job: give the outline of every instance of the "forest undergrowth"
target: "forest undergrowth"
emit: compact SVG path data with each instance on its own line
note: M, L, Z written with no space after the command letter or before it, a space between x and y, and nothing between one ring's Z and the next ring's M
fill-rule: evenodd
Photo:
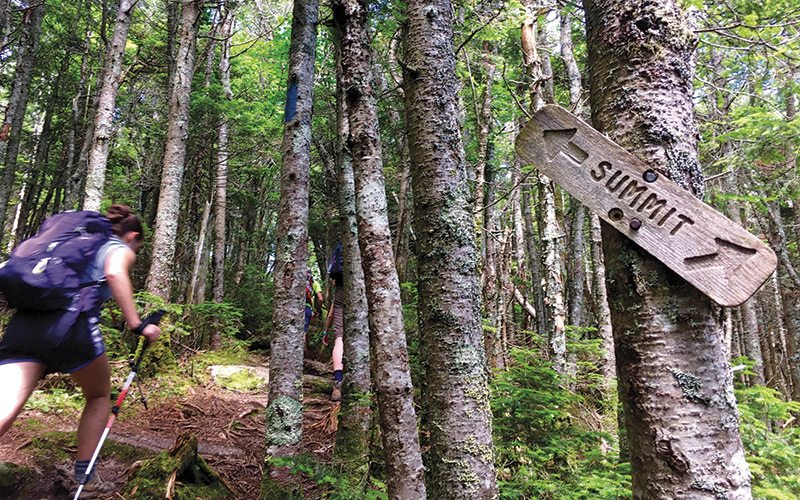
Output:
M568 350L578 370L569 379L557 374L534 338L533 347L513 349L507 368L492 375L491 405L498 479L501 498L565 499L570 498L631 498L631 464L620 459L616 417L617 399L605 400L595 362L601 351L598 341L589 339L591 332L573 331ZM203 304L191 307L160 303L150 296L140 295L141 302L170 311L164 323L168 341L153 350L143 371L149 399L162 403L179 400L209 382L208 367L214 365L257 365L265 359L248 349L248 344L235 338L241 326L241 312L234 307ZM752 476L754 498L783 500L800 497L800 428L796 417L800 414L800 403L784 401L776 390L768 387L737 384L736 395L739 407L741 432ZM300 498L388 498L380 460L376 459L368 477L354 479L348 471L336 466L331 457L337 407L333 405L307 406L306 412L315 412L312 428L327 430L315 446L324 453L309 453L281 465L288 466ZM44 384L26 407L43 415L76 414L82 405L78 390L62 378L61 383ZM223 376L216 382L224 389L242 394L266 392L263 383L249 372ZM106 337L112 359L124 359L131 339L115 328L105 328ZM225 333L225 349L213 353L203 349L210 328L221 328ZM328 353L318 345L317 337L309 336L309 355L324 360ZM741 379L748 375L749 360L742 358L734 360L741 368L736 375ZM46 443L55 438L46 434L50 427L29 425ZM249 416L260 422L264 408L256 405ZM218 407L191 409L193 414L213 413ZM107 323L112 324L117 312L110 307L106 312ZM211 401L186 399L186 408ZM324 400L325 395L306 394L311 402ZM375 430L373 457L380 457ZM219 457L211 463L221 464Z

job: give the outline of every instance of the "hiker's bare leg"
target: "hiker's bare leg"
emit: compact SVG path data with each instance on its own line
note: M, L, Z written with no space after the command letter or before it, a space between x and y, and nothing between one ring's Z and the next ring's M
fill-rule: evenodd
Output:
M32 361L19 362L0 365L0 414L0 437L8 431L38 382L44 375L46 368L44 364Z
M332 353L333 369L335 371L339 370L343 370L343 341L342 337L338 336L335 339Z
M71 374L72 378L82 389L86 402L80 421L77 433L78 446L76 460L90 460L106 424L110 408L110 369L107 355L104 353L86 366Z

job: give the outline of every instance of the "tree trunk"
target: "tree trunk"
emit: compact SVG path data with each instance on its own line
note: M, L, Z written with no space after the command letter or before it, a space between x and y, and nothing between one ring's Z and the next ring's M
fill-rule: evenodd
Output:
M567 301L568 305L567 324L581 327L587 326L585 315L585 298L586 276L584 256L585 248L585 230L586 208L575 199L570 196L570 212L571 210L567 261L568 275Z
M752 384L765 385L765 369L760 342L760 334L756 309L756 298L755 296L739 306L742 314L743 324L742 337L744 345L744 353L753 363L752 369L753 375L749 378ZM734 221L746 227L742 218L740 204L737 200L733 199L727 202L727 215ZM732 168L726 180L729 193L737 194L741 191L736 178L735 172ZM724 142L721 148L721 155L732 154L732 145L728 142Z
M342 67L342 50L349 50L348 61L358 57L359 50L364 50L358 38L359 23L364 19L355 16L340 3L334 3L337 85L337 114L338 130L337 151L338 197L344 264L344 354L344 374L342 403L334 452L334 460L347 475L360 481L369 471L369 435L372 413L370 350L370 334L364 272L359 245L354 172L350 146L350 129L344 79L345 71ZM347 45L343 43L348 26L350 35Z
M207 238L206 234L208 229L212 203L209 199L205 203L195 249L194 263L188 288L186 294L186 301L189 303L198 303L203 301L197 299L198 295L197 292L200 273L201 265L204 260L203 255L208 253L206 245Z
M0 52L5 51L8 41L8 36L10 32L11 16L11 0L0 0Z
M76 173L78 161L77 145L82 125L82 108L89 99L86 93L86 84L89 73L89 69L91 38L90 30L84 39L79 83L77 91L72 100L72 106L71 121L66 143L66 159L65 166L61 174L63 181L63 202L55 206L60 209L76 209L81 202L79 188L74 184L79 184L74 177Z
M411 152L420 297L427 297L419 303L420 328L428 391L430 457L427 463L431 498L491 498L497 495L494 465L487 373L480 314L480 300L476 269L476 252L472 215L468 207L469 186L458 120L457 85L453 47L452 4L447 0L424 1L408 1L405 39L408 127L409 143Z
M215 302L220 303L224 301L224 293L226 234L227 203L228 163L229 156L228 147L228 115L224 113L218 129L218 143L216 185L214 267L213 298ZM230 49L235 17L235 11L232 7L225 14L221 32L223 39L219 66L221 83L225 99L229 102L233 99L233 94L230 79ZM218 344L221 339L214 339ZM212 346L220 347L213 343Z
M568 372L566 352L566 331L565 327L566 313L564 302L562 268L559 240L563 237L556 215L555 200L555 187L552 181L544 175L539 175L540 198L544 206L544 223L542 240L544 247L545 304L549 327L547 334L549 345L549 356L555 370L563 375Z
M9 199L13 190L21 135L38 48L40 31L45 9L45 2L40 2L31 5L24 11L22 17L16 68L12 85L8 98L4 120L0 128L0 163L4 163L5 167L0 188L0 233L4 228Z
M749 473L739 434L738 417L722 328L714 305L709 299L608 225L603 226L604 255L615 257L607 260L620 393L631 450L633 498L751 498ZM596 128L684 187L699 195L704 186L697 158L695 128L692 105L695 36L684 23L685 16L671 0L657 2L610 0L601 3L585 0L593 122Z
M367 26L367 2L363 0L345 0L333 4L334 20L341 33L342 57L342 84L346 105L349 129L347 144L351 149L355 182L355 194L359 244L361 251L367 300L369 305L369 329L373 338L377 376L375 381L380 415L389 496L393 498L425 498L424 472L419 443L400 298L400 289L395 267L388 219L377 111L373 82L371 54Z
M614 386L613 382L616 376L616 366L612 323L607 291L605 258L603 254L600 218L595 214L590 215L592 248L593 292L596 310L598 334L602 342L602 364L601 371L603 375L603 386L605 391L610 392Z
M293 457L300 453L303 413L300 382L303 368L303 318L307 263L307 231L309 196L309 179L313 90L318 14L317 0L295 0L292 18L287 95L284 116L283 161L282 165L274 279L275 286L273 322L273 339L271 345L269 396L266 426L266 457ZM273 481L281 469L271 464L261 484L262 497L273 487Z
M99 210L103 196L106 166L113 133L113 121L116 105L116 99L119 87L126 44L134 10L138 0L120 0L115 21L113 37L107 49L101 87L99 93L91 150L89 154L88 169L83 206L84 210Z
M186 158L186 148L189 129L191 86L194 71L196 39L201 7L199 0L182 0L182 7L178 53L170 99L170 108L158 206L153 239L152 259L146 285L147 291L166 300L170 300L173 263L175 251L178 225L180 220L180 201Z
M545 313L545 305L544 290L542 286L543 280L541 266L541 257L537 243L538 237L534 222L532 209L530 201L532 194L532 182L523 182L521 194L521 204L527 237L525 238L528 258L528 266L530 270L532 289L534 294L537 317L537 327L539 335L544 335L547 330L547 317Z

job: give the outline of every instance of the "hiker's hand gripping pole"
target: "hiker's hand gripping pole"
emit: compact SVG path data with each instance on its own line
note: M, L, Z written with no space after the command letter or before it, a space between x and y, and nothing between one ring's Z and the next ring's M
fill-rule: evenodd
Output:
M130 362L131 370L114 405L111 410L107 423L88 465L83 477L80 482L73 500L78 500L81 493L89 478L105 440L107 437L126 396L129 389L136 376L146 350L150 343L146 337L140 336L136 350L133 358ZM165 313L165 310L157 310L144 318L138 330L143 330L145 326L152 324L157 326Z

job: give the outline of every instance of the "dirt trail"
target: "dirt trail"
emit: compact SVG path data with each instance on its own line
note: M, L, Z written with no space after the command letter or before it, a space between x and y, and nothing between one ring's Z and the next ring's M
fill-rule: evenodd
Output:
M267 403L266 391L249 393L232 391L211 384L191 389L185 396L169 400L149 401L149 409L145 409L133 397L127 402L109 436L109 442L128 445L152 454L171 448L180 434L189 430L198 437L199 453L222 477L231 488L235 499L256 499L263 470L264 432L264 409ZM32 444L32 439L52 431L74 431L78 421L78 414L63 415L26 410L0 444L0 462L8 462L34 469L36 490L26 494L24 498L45 499L63 499L66 494L59 470L71 469L71 458L58 458L57 450L43 451ZM305 399L303 450L325 462L330 460L334 436L328 424L333 406L327 399L311 395ZM105 480L113 482L120 492L133 461L102 454L97 473ZM13 489L0 486L0 497L14 497ZM118 492L107 498L124 499ZM75 449L61 449L72 457Z

